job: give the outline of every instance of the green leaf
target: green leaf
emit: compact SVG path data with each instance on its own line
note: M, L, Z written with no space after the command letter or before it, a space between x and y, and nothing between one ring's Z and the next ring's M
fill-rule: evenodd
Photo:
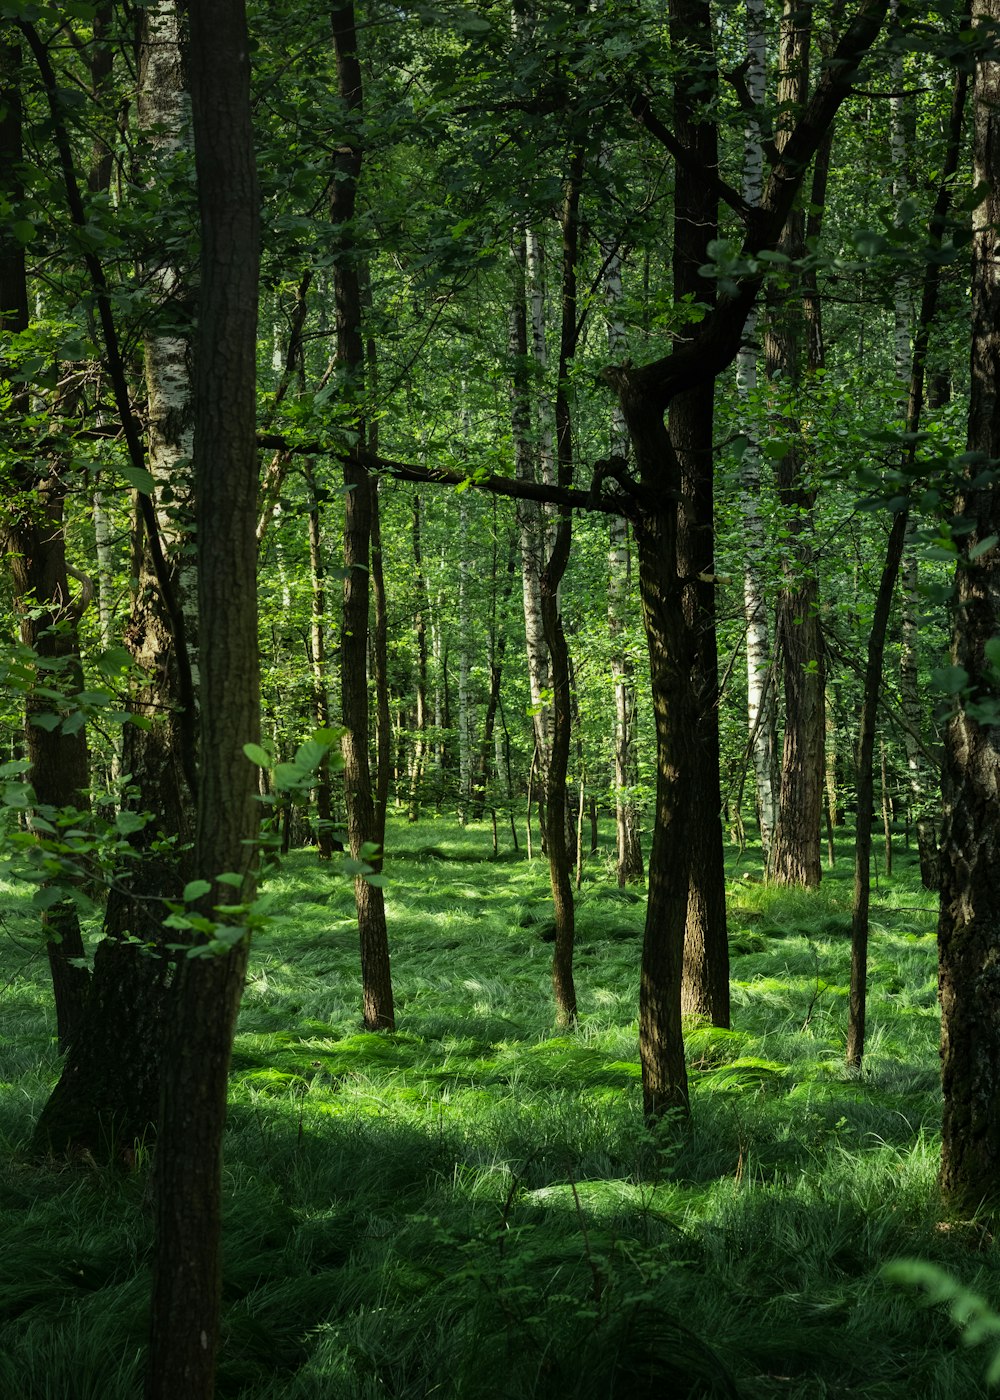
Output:
M41 911L45 911L60 903L68 897L68 892L64 887L49 884L41 887L34 892L31 902L34 909Z
M211 892L212 885L207 881L203 880L194 880L185 885L183 892L183 897L186 903L191 903L200 899Z
M33 790L30 784L24 783L9 782L4 784L3 793L3 801L5 805L17 809L25 809L30 806L34 798Z
M347 731L342 727L337 728L319 728L313 731L310 737L314 742L328 747L339 742L343 736Z
M120 468L120 473L127 482L142 494L151 495L155 489L155 481L152 475L147 469L129 465Z
M220 951L232 948L245 938L248 931L246 927L241 925L222 925L215 929L212 940L213 946Z
M948 695L957 695L967 686L969 679L968 672L961 666L939 667L932 671L932 681L939 690Z
M311 772L317 768L327 754L327 746L310 739L303 743L297 750L293 761L295 766L302 770Z
M233 872L227 872L216 876L217 882L237 889L242 889L244 881L243 875Z
M990 535L981 540L969 550L968 557L970 562L978 559L984 554L991 550L998 542L998 535Z
M243 752L249 761L264 769L270 769L272 762L272 758L268 753L261 745L254 743L248 743L243 745Z
M124 647L113 647L100 654L96 660L97 669L111 680L117 678L122 672L130 667L132 660L129 652Z
M58 714L50 711L31 715L31 724L35 727L50 733L56 730L62 721L62 717Z
M120 834L126 836L144 829L148 823L148 815L126 810L120 810L115 817L115 827Z

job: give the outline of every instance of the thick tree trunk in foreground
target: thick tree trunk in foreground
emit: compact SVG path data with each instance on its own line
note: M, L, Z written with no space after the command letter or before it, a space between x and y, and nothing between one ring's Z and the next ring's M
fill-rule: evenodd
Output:
M170 995L155 1176L155 1245L146 1400L210 1400L213 1390L221 1300L221 1171L229 1061L249 948L242 906L254 898L258 815L255 772L241 750L259 739L259 689L256 584L257 541L256 358L259 216L249 93L248 37L242 0L194 0L189 9L192 41L191 83L202 238L202 286L196 371L194 452L200 638L202 643L199 786L193 870L209 889L197 908L215 921L221 947L202 956L180 957ZM235 884L216 882L225 873Z
M958 493L954 514L971 528L957 535L958 563L955 586L952 662L965 672L964 684L946 731L943 781L944 821L941 846L940 981L942 1020L943 1111L941 1185L946 1198L959 1210L974 1210L984 1199L995 1205L1000 1194L1000 880L1000 693L997 638L1000 633L1000 494L994 467L989 482L972 483L983 468L977 463L968 467L969 481ZM978 60L974 86L973 183L984 195L973 216L972 323L968 450L995 462L1000 456L1000 266L996 254L996 229L1000 221L1000 64L993 55ZM1000 26L1000 0L974 0L973 25Z

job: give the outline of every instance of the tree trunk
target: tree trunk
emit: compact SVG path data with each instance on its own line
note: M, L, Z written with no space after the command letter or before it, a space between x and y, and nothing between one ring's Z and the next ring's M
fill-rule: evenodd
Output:
M980 57L975 70L973 129L973 184L983 195L973 214L972 323L968 450L981 456L970 466L955 503L955 515L966 527L956 537L958 556L954 601L952 663L961 669L963 684L946 730L943 780L944 816L941 846L940 987L942 1018L943 1113L941 1187L956 1209L972 1212L985 1200L996 1203L1000 1180L1000 886L1000 691L997 681L997 636L1000 631L1000 492L994 479L982 483L982 459L1000 459L1000 266L996 258L996 230L1000 217L1000 65L991 49ZM1000 0L973 0L973 26L993 32L1000 23Z
M369 622L369 574L374 487L363 459L365 436L361 286L352 228L363 155L360 142L363 101L353 2L335 4L331 14L340 96L353 119L350 138L335 153L330 209L335 249L334 278L338 360L345 379L345 391L353 407L357 447L344 461L345 510L343 563L345 572L341 641L341 666L343 721L347 731L342 742L349 839L352 859L366 861L379 871L380 861L371 848L382 846L370 773L367 665ZM394 1029L395 1023L383 889L356 875L355 892L361 953L363 1016L367 1030Z
M641 366L609 366L602 378L617 391L633 445L638 481L621 483L635 518L644 618L648 640L657 742L657 808L649 870L649 890L640 987L640 1044L646 1116L654 1118L673 1108L686 1113L688 1100L680 1012L681 977L688 898L690 853L686 807L691 787L690 755L698 741L697 713L690 680L697 652L684 609L684 583L678 568L678 509L682 485L681 467L664 423L664 413L675 396L713 380L737 358L746 319L762 284L759 271L740 275L731 291L684 342L657 361ZM851 88L856 62L878 36L889 0L868 0L860 9L822 75L814 97L774 163L758 211L748 222L744 251L774 249L779 242L807 164ZM642 93L631 94L633 114L664 144L675 146L673 134L664 132Z
M569 833L571 817L567 802L567 780L572 724L570 661L560 606L560 587L570 556L573 517L566 511L552 526L550 547L540 582L542 621L551 669L551 746L546 775L545 831L555 922L552 980L558 1025L569 1027L576 1025L577 1006L573 967L575 920ZM561 217L562 265L560 347L555 405L558 484L563 488L572 484L574 462L569 387L569 377L577 348L578 320L576 271L579 239L579 207L583 168L583 147L577 146L571 156Z
M542 620L541 577L545 562L545 529L542 510L536 503L525 500L517 502L517 518L520 547L527 664L532 718L536 751L543 783L550 743L547 694L549 689L549 661ZM516 475L522 481L534 481L536 476L536 455L532 439L528 330L526 307L525 240L515 241L512 255L513 291L509 335L509 350L512 363L511 390L511 413Z
M847 1054L848 1066L860 1068L864 1051L871 843L874 791L873 761L876 723L885 642L894 591L905 544L908 521L908 488L901 509L897 509L891 529L870 632L857 746L857 818L855 848L855 873L852 912L852 957ZM930 332L937 307L941 264L933 255L926 262L921 301L912 350L908 355L908 389L905 422L905 437L900 474L904 481L911 481L915 474L916 436L920 430ZM951 188L960 157L967 76L957 68L942 176L930 221L928 243L932 255L941 247L950 206ZM891 873L890 829L886 824L886 874ZM883 751L883 805L886 799Z
M160 948L163 938L158 899L174 897L184 881L183 860L194 831L192 696L198 675L188 645L196 636L196 576L189 548L192 519L192 401L187 337L159 329L154 320L143 341L149 419L148 466L155 483L155 497L135 504L131 545L133 590L124 642L144 677L130 698L130 711L140 722L123 727L121 751L123 770L131 775L124 811L155 813L155 820L129 837L138 855L122 869L109 892L102 944L94 960L94 994L59 1080L36 1125L35 1146L61 1152L76 1146L98 1156L132 1153L134 1142L151 1136L158 1112L164 963L134 941ZM190 106L181 63L179 19L171 0L143 10L140 17L138 117L153 154L152 178L190 142ZM166 260L148 271L160 298L159 313L175 323L186 294L181 271ZM182 616L184 643L178 647L176 611Z
M426 749L427 711L427 644L425 615L430 602L423 567L421 540L421 504L419 495L414 493L413 499L411 536L415 571L416 609L414 615L414 627L417 657L415 685L416 697L414 746L410 769L410 783L408 807L408 821L415 824L419 817Z
M744 528L744 610L747 628L747 718L755 787L755 806L765 868L769 863L776 819L779 778L776 727L776 706L768 605L765 578L768 549L767 537L759 506L761 487L761 463L758 443L748 427L740 468L740 507ZM765 0L747 0L745 19L747 47L746 90L756 107L762 107L766 93ZM757 312L755 307L747 317L736 365L736 385L747 424L757 388ZM748 207L758 207L763 189L763 154L760 121L755 114L748 116L745 134L742 192Z
M807 482L806 465L796 444L802 437L794 412L794 395L800 381L800 362L806 327L799 289L792 286L779 303L772 302L765 343L769 379L780 381L781 406L777 418L777 430L790 444L775 466L779 497L785 513L791 541L778 602L777 640L781 650L784 677L785 725L779 804L770 871L777 883L817 887L821 879L821 837L825 726L823 646L819 615L818 587L812 543L815 494ZM781 150L789 138L796 113L804 107L808 83L809 15L793 0L784 0L779 61L778 101L780 118L775 142ZM792 210L782 236L782 251L795 261L804 251L804 218L801 210Z
M681 1010L723 1028L729 1025L729 967L719 766L718 665L715 618L714 507L714 379L675 397L669 408L669 433L683 477L678 540L678 567L684 580L684 608L695 651L691 684L697 717L697 742L690 757L691 781L688 797L690 880ZM706 0L672 0L669 9L672 44L692 54L691 82L674 85L674 132L696 159L699 169L680 163L675 173L673 278L676 303L690 297L712 306L715 286L700 275L700 268L709 261L708 247L717 234L718 199L701 172L718 168L717 133L713 116L705 110L715 88L710 7Z
M63 688L69 697L83 685L78 629L81 607L70 596L63 526L65 486L58 462L42 473L25 463L17 467L6 487L0 538L11 568L15 609L20 615L20 638L52 671L40 679ZM28 774L38 806L85 809L88 805L89 778L86 730L70 712L54 728L46 718L54 709L49 699L30 693L25 697L25 752L30 764ZM41 917L54 993L59 1049L64 1052L77 1034L84 1015L91 973L77 962L85 955L76 907L68 898L52 905ZM0 186L13 197L21 186L22 137L19 46L3 42L0 51ZM6 335L26 331L29 321L27 278L23 245L9 237L0 238L0 328ZM6 383L12 412L26 414L30 406L25 388ZM36 811L32 823L40 830L41 814Z
M256 587L257 540L256 359L259 215L249 88L249 46L242 0L191 0L191 85L202 240L194 452L200 637L202 644L199 779L193 869L208 888L197 909L216 924L217 948L179 960L171 990L155 1180L155 1242L146 1400L212 1400L221 1307L221 1228L222 1146L230 1055L249 948L244 906L254 899L258 813L255 773L242 747L259 739L259 686ZM235 885L216 881L223 873L235 877Z
M325 570L322 547L320 501L311 462L307 457L303 470L308 496L308 527L311 591L310 635L310 658L313 693L313 716L319 729L328 730L330 726L329 692L327 683L325 638L328 624L326 599ZM330 860L336 848L333 835L333 812L329 760L328 754L318 769L315 792L317 852L320 860Z

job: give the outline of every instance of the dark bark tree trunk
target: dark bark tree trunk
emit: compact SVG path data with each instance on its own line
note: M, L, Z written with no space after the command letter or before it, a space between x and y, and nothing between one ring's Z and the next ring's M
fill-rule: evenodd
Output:
M415 493L413 499L411 540L415 573L416 609L414 616L414 627L416 650L414 745L409 777L408 821L415 823L419 817L427 746L426 742L427 720L427 668L428 654L425 616L429 601L423 565L421 534L421 503L419 495Z
M308 527L311 592L310 658L313 686L313 716L319 729L328 730L330 726L329 692L327 684L326 651L327 607L326 574L322 545L321 503L311 461L306 459L304 474L308 497ZM333 834L333 806L329 759L328 754L319 767L315 789L317 854L320 860L331 860L336 846Z
M560 608L559 589L570 557L572 516L566 511L553 526L552 542L541 578L541 616L550 661L551 706L551 746L546 774L545 833L556 930L552 969L557 1025L575 1026L577 1006L573 969L575 922L568 806L566 789L572 726L569 653ZM560 348L555 406L558 483L562 488L572 484L573 468L572 422L569 395L569 378L578 340L576 271L579 235L579 205L583 166L582 146L572 152L562 211L562 271Z
M499 614L505 612L513 591L513 585L516 574L516 537L511 534L507 551L507 561L502 584L497 588L498 547L496 513L494 500L494 557L491 575L492 582L488 655L490 678L478 764L478 772L472 814L474 820L482 820L485 808L490 769L494 761L496 722L499 708L507 635L507 631ZM496 762L496 776L500 777L500 765Z
M682 1011L722 1027L729 1027L729 967L719 765L718 664L715 617L714 514L714 379L673 399L669 412L669 432L682 472L677 564L685 581L685 614L694 644L694 668L691 679L697 714L698 740L690 759L692 776L688 796L690 882L682 994ZM691 81L676 83L674 101L674 133L694 156L701 170L681 164L675 174L673 279L675 301L679 304L688 296L700 303L714 304L714 285L699 274L709 259L708 246L717 235L718 196L700 172L718 167L717 130L708 107L716 88L710 7L706 0L670 0L671 43L691 54Z
M604 379L617 391L633 445L638 478L628 492L636 523L644 620L648 639L657 741L657 809L649 871L649 890L640 989L640 1046L646 1115L654 1119L669 1109L687 1110L687 1083L681 1027L681 979L688 897L690 853L686 808L691 779L689 758L698 741L697 713L690 682L696 651L684 608L684 579L679 571L678 508L682 487L682 470L663 419L668 406L680 394L714 380L737 357L746 320L760 290L761 274L744 274L686 342L661 359L641 367L622 366L606 369ZM742 207L738 196L709 171L702 171L743 215L747 231L743 250L750 255L777 247L807 166L850 89L857 61L876 40L889 0L867 0L848 27L811 100L777 157L757 211ZM636 91L630 100L634 114L681 162L694 160L659 123L645 94Z
M374 626L372 630L373 674L376 704L376 777L374 787L375 825L375 840L380 847L384 844L392 761L392 737L388 669L388 611L382 547L380 499L380 483L375 483L372 493L371 560L371 580L374 599Z
M179 960L171 990L155 1174L155 1243L146 1400L209 1400L213 1393L221 1298L221 1220L222 1146L230 1056L249 949L245 905L254 899L258 813L256 775L242 748L259 740L259 686L256 587L257 548L256 347L259 262L259 212L249 88L249 48L243 0L191 0L191 86L201 226L201 289L195 385L194 456L201 668L200 759L193 871L206 888L197 909L215 922L217 947ZM236 885L218 882L221 875L237 877Z
M972 1211L985 1199L995 1204L1000 1188L1000 880L1000 692L997 637L1000 632L1000 494L994 465L984 482L982 460L1000 460L1000 266L996 254L996 229L1000 220L1000 63L988 38L989 52L980 56L974 73L973 182L983 196L973 215L972 326L968 450L981 456L970 466L955 503L955 515L965 526L957 536L958 566L955 580L952 661L965 675L946 731L943 780L944 818L941 846L941 907L939 929L943 1109L941 1187L948 1201L959 1210ZM994 33L1000 22L1000 0L973 0L973 27Z
M790 541L777 608L777 635L784 675L785 723L778 813L769 873L778 883L816 888L821 880L821 833L824 777L825 710L825 668L815 560L812 545L815 494L807 481L806 463L797 442L802 439L794 413L794 397L800 381L802 352L807 330L802 290L795 282L772 304L764 343L768 375L784 400L778 413L777 430L791 445L775 466L779 498L785 512ZM779 62L777 145L783 147L807 98L811 11L792 0L783 0ZM804 251L804 214L796 208L790 213L782 239L782 250L795 261Z
M371 547L374 486L365 464L364 367L361 288L358 255L353 246L353 225L362 160L361 133L363 94L353 3L335 4L331 19L340 95L349 116L349 132L335 155L330 207L335 247L334 282L338 360L346 397L354 407L353 427L358 436L356 449L345 459L344 590L341 641L341 665L343 721L347 731L343 745L348 834L352 858L381 867L370 851L382 843L369 762L369 714L367 684ZM368 1030L395 1028L388 940L383 892L359 875L354 878L361 953L363 1016Z

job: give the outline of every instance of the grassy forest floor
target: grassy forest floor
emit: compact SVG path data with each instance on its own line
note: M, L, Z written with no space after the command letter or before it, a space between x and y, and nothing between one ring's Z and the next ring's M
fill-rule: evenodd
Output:
M642 1126L636 1011L644 900L615 886L608 852L592 857L580 894L577 972L582 1027L572 1038L552 1032L546 867L509 853L493 859L489 829L433 823L390 830L387 892L399 1031L392 1035L360 1034L356 937L350 881L300 852L270 882L280 917L256 945L236 1043L227 1147L226 1316L218 1395L246 1400L604 1400L608 1397L917 1397L922 1400L984 1396L988 1350L967 1346L946 1313L885 1282L880 1266L902 1255L932 1260L993 1301L1000 1301L1000 1252L984 1222L941 1223L935 1193L939 1108L934 907L907 862L874 893L869 1047L861 1077L844 1072L851 861L846 839L819 893L781 892L741 878L759 865L730 855L733 1031L693 1028L688 1038L694 1126ZM141 1392L151 1210L146 1162L134 1173L30 1161L26 1147L34 1118L58 1070L45 957L30 944L30 920L19 893L5 889L0 958L0 1400L124 1400Z

